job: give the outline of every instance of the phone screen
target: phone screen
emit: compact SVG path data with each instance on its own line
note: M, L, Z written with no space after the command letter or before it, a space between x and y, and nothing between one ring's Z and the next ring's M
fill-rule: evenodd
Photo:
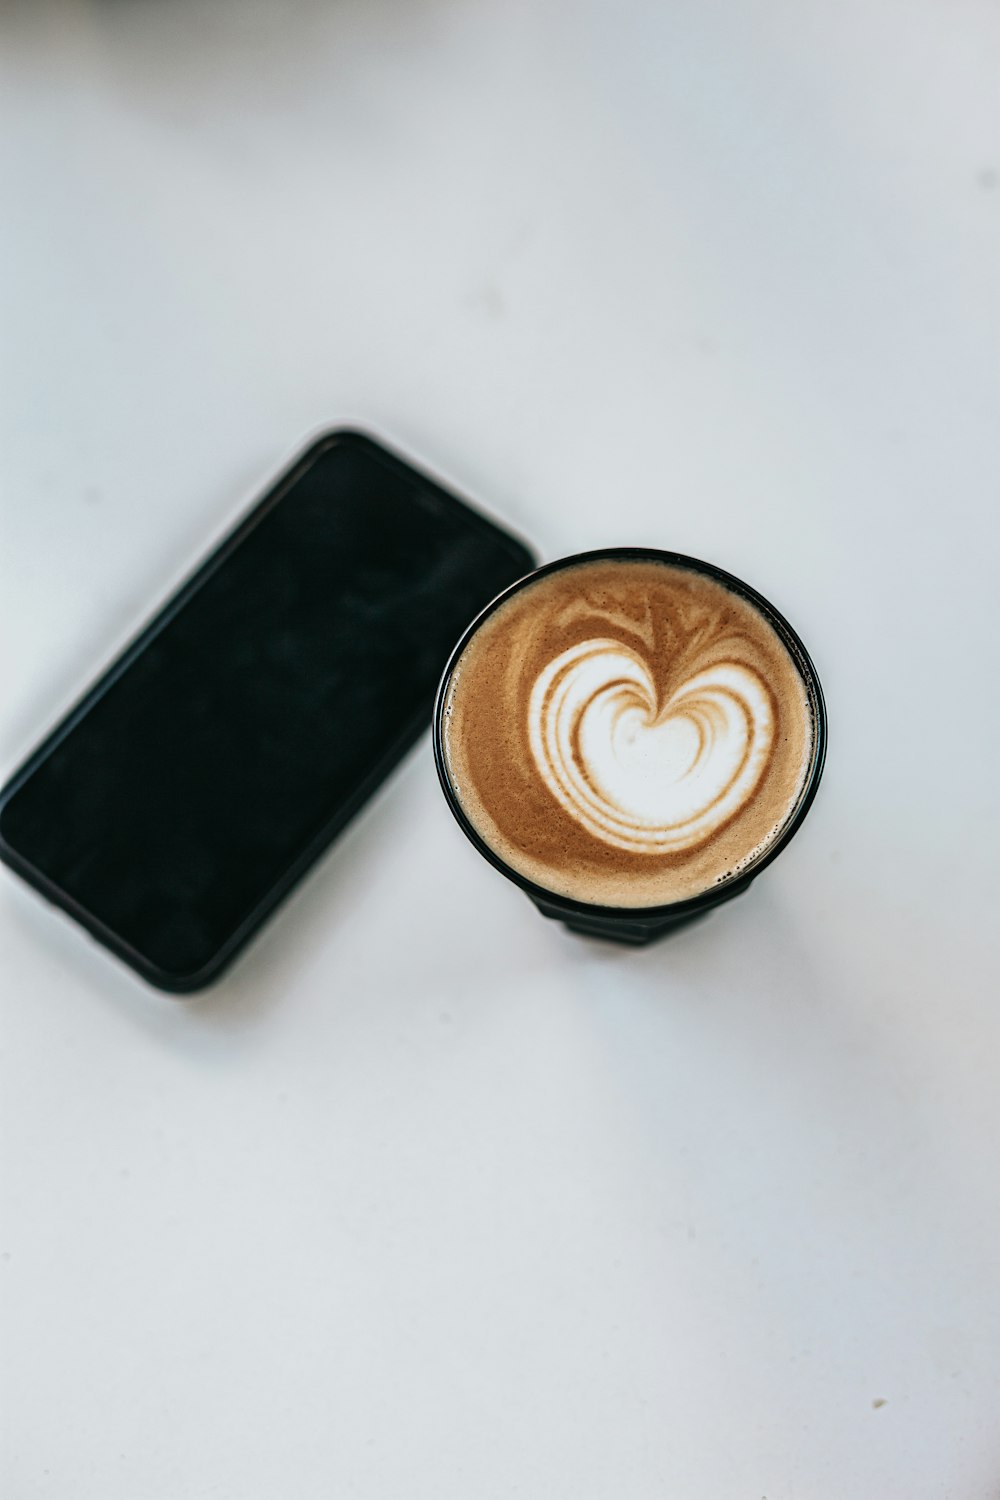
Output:
M189 990L209 981L378 784L428 723L435 689L451 648L469 621L494 595L534 565L530 553L515 539L370 438L342 431L317 442L249 513L15 776L3 795L0 828L3 857L156 984Z

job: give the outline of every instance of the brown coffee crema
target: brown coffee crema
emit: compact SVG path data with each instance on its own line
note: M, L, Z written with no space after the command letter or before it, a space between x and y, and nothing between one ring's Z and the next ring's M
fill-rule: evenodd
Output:
M714 578L688 567L643 559L600 559L570 565L526 584L490 614L465 647L452 671L443 704L442 743L448 778L467 820L490 848L512 869L550 892L590 904L626 908L654 907L694 897L754 862L782 830L796 806L814 753L814 717L803 676L773 626L752 604Z

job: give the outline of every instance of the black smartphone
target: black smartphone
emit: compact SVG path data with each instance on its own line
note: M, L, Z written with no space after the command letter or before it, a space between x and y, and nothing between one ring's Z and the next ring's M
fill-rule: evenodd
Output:
M193 991L213 980L406 752L429 723L435 688L453 644L480 608L535 563L521 542L368 435L339 429L315 441L262 497L58 725L0 793L0 857L154 985L175 992Z

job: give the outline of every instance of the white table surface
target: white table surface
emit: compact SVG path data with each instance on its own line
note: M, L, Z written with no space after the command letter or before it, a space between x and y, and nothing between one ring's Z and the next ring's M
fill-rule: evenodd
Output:
M986 0L732 0L570 5L552 0L89 0L6 5L0 61L3 589L3 769L6 774L232 517L255 481L318 424L345 417L369 423L529 536L545 558L605 543L657 543L717 560L773 597L812 647L828 692L832 729L826 781L802 834L748 896L662 947L634 953L576 939L544 920L465 843L439 796L426 740L219 986L185 1003L151 992L5 872L0 882L2 997L2 1495L104 1500L481 1500L994 1500L1000 1480L1000 990L990 930L997 902L997 561L1000 525L1000 8Z

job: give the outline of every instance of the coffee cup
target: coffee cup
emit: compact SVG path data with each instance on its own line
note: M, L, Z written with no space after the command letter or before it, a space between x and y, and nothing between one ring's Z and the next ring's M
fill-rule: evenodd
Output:
M820 782L826 750L826 713L820 682L806 648L785 618L754 588L712 564L672 552L632 547L580 553L543 566L506 589L474 620L454 649L438 690L433 725L435 762L444 794L463 832L486 859L528 894L541 913L582 934L638 945L666 935L746 890L800 828Z

